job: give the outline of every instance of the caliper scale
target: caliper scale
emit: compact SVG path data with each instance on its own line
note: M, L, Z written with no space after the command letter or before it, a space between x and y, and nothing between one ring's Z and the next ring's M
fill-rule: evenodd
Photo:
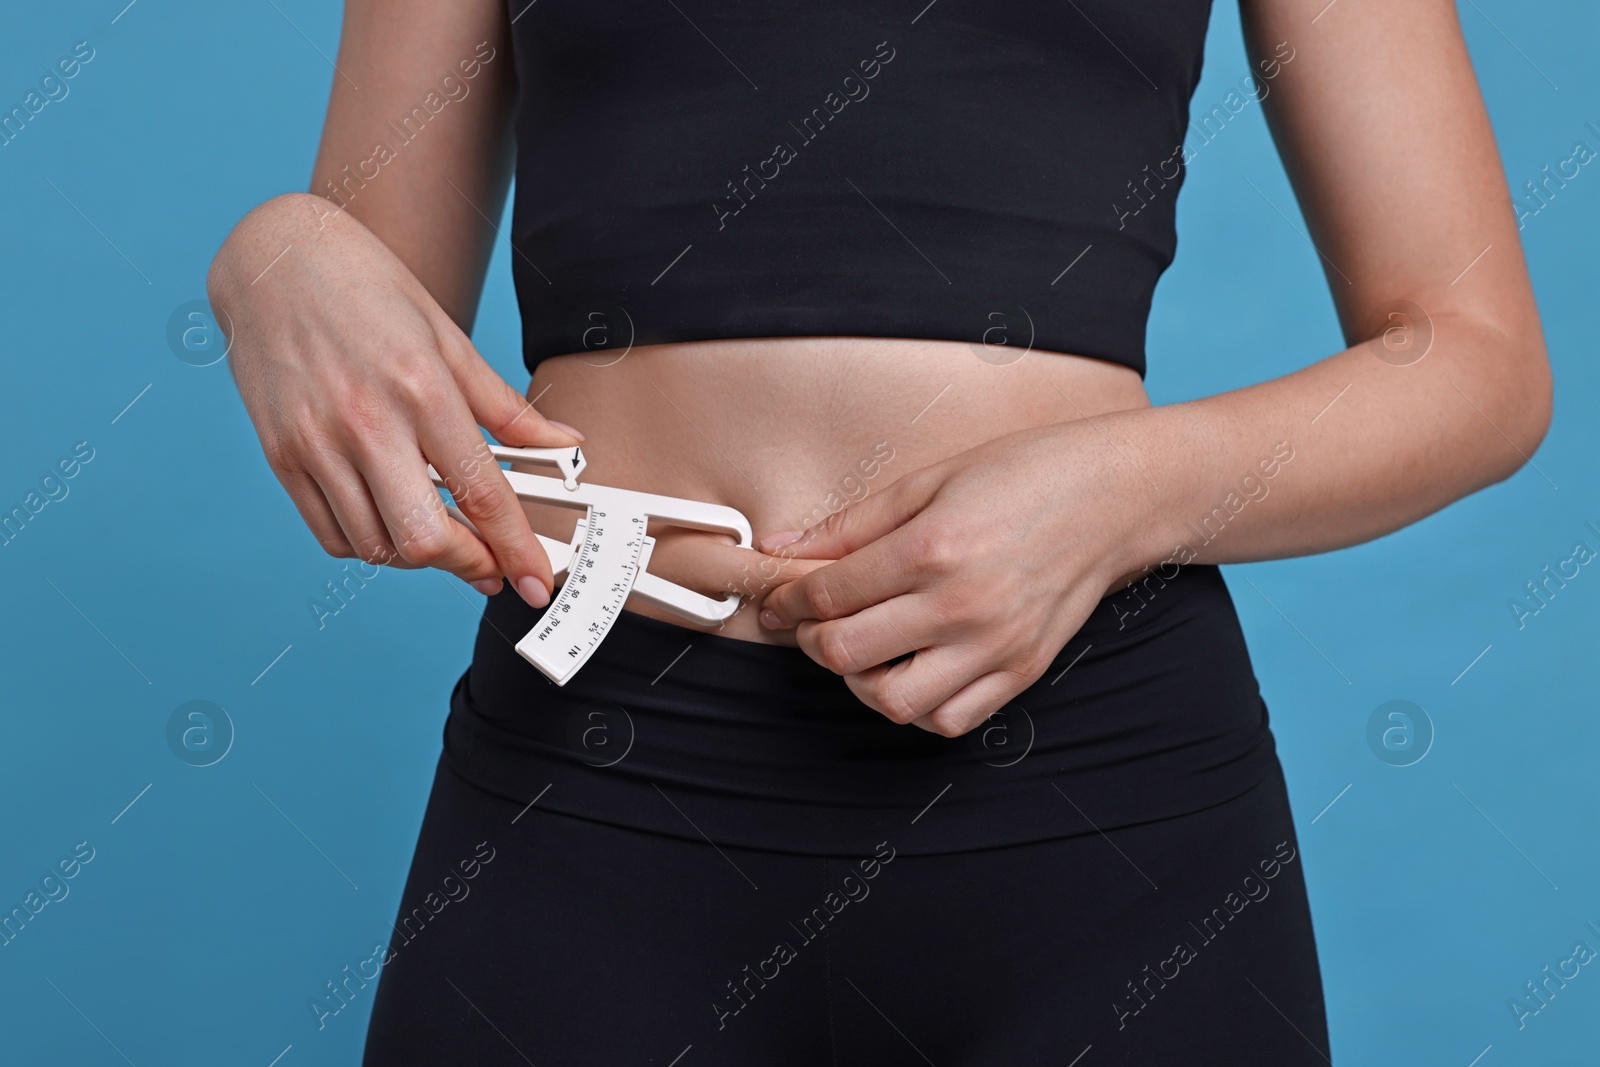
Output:
M620 616L630 594L694 622L712 626L732 616L742 602L736 593L717 600L653 575L647 569L655 541L647 533L649 521L735 536L740 548L753 548L753 533L745 515L728 506L578 482L587 462L580 448L517 448L489 445L496 461L557 467L560 479L516 470L502 471L518 499L584 510L569 544L536 534L561 587L536 627L516 643L516 651L558 685L565 685L588 660ZM476 532L469 519L455 506L446 507L451 514ZM449 488L431 465L428 473L437 487Z

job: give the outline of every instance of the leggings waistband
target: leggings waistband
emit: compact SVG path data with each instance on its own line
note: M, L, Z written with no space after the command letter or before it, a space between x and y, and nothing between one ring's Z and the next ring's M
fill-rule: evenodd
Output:
M856 854L881 839L886 828L926 824L920 839L905 841L911 853L959 852L1066 836L1193 812L1245 793L1277 766L1266 714L1228 592L1216 568L1199 565L1133 601L1103 600L1041 678L970 734L954 739L891 722L856 698L846 683L798 649L705 634L626 611L586 666L566 686L558 688L518 655L512 646L541 616L509 591L489 599L471 666L455 686L445 730L445 753L462 777L495 793L580 817L661 833L757 848L819 854Z

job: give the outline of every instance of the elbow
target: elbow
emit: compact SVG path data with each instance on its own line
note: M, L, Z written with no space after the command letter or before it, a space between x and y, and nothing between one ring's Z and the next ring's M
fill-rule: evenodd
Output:
M1520 336L1497 333L1493 346L1500 352L1500 371L1489 384L1495 399L1492 405L1494 421L1511 448L1501 448L1492 470L1493 482L1505 481L1529 463L1547 435L1553 416L1553 376L1541 332L1536 323L1530 330L1520 331Z
M1524 450L1530 456L1540 447L1548 432L1553 418L1553 375L1542 342L1539 347L1531 374L1528 424L1525 430Z

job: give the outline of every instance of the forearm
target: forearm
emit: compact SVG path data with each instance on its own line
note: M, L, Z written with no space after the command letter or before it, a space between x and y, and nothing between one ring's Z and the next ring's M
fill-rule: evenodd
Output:
M1459 315L1433 318L1431 347L1418 362L1383 347L1381 335L1279 379L1205 399L1107 417L1100 424L1126 454L1118 477L1142 502L1138 513L1151 517L1130 544L1130 574L1165 564L1245 562L1315 553L1361 543L1394 531L1509 475L1526 463L1545 433L1551 407L1549 374L1536 324L1512 333Z
M465 333L471 331L510 178L513 144L510 123L516 87L505 6L492 0L467 0L441 5L418 0L347 0L336 75L309 190L324 199L323 212L352 216L394 253Z

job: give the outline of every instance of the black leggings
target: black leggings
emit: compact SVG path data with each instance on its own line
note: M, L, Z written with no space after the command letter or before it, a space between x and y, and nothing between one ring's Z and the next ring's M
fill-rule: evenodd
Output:
M364 1064L576 1065L936 1065L1269 1064L1280 1067L1329 1063L1322 994L1301 864L1280 771L1237 798L1187 815L1053 840L944 855L899 854L892 829L881 844L855 858L786 854L670 837L544 810L480 790L441 760L376 996Z

